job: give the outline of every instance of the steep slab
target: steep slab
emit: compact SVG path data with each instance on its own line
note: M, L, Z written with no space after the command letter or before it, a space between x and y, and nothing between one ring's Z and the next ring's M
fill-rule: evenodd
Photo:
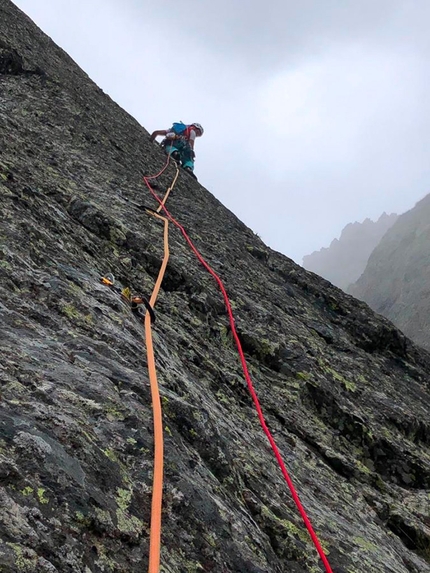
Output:
M147 569L149 519L153 462L152 413L141 325L113 291L99 283L100 276L109 271L136 293L150 294L163 257L162 224L134 205L155 205L142 183L141 172L156 173L166 161L162 151L148 141L148 133L106 95L9 0L0 0L0 163L1 167L0 320L1 391L0 414L0 565L2 572L72 573L141 572ZM180 220L208 261L223 278L234 307L236 324L268 423L336 573L429 573L430 405L429 390L430 359L389 322L327 282L266 247L258 237L202 187L183 173L168 202L172 214ZM165 438L165 481L163 505L162 570L166 572L317 573L321 565L262 432L242 374L218 287L197 262L178 232L171 229L171 257L157 306L154 341L163 406ZM165 190L174 172L171 168L159 180Z

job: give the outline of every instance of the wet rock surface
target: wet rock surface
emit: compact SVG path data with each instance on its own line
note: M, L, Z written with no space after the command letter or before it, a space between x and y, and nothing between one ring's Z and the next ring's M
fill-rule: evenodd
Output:
M0 568L2 572L139 572L147 568L152 471L152 413L142 326L115 292L99 283L100 276L109 271L135 292L150 295L163 255L162 224L135 206L154 203L141 181L141 172L156 173L166 160L161 150L148 142L148 133L90 81L76 65L7 0L0 0L0 53L12 54L12 64L0 64L0 203L2 223L0 249L0 379ZM183 173L167 204L215 270L222 276L234 306L238 331L266 417L302 499L336 573L421 573L430 571L430 358L391 324L361 303L269 248L200 185ZM319 571L323 570L259 425L243 376L217 286L192 255L178 231L170 229L171 258L157 305L154 342L163 408L165 435L165 482L163 511L162 570L167 573L217 572L268 573ZM175 172L170 167L160 179L161 189L168 187Z

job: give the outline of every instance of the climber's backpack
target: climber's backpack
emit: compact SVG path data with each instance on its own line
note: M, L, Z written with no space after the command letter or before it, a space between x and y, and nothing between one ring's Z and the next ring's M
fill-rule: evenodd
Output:
M175 134L180 137L182 136L186 136L188 131L188 126L182 122L176 122L178 123L173 123L171 130Z

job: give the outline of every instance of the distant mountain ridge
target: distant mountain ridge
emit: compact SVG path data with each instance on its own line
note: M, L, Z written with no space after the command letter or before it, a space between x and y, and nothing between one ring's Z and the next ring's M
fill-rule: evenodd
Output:
M414 208L400 216L394 225L389 229L371 255L365 270L357 282L347 290L352 295L365 301L376 311L390 319L398 327L419 344L430 351L430 194L416 204Z
M348 224L342 231L339 239L334 239L328 248L323 248L303 258L303 267L323 277L343 290L347 290L348 286L356 281L364 271L369 257L374 249L391 226L396 222L398 215L394 213L388 214L384 212L375 223L367 217L362 223L356 222Z

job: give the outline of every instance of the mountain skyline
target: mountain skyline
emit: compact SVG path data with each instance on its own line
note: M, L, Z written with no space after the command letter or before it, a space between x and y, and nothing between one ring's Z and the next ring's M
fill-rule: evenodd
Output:
M389 215L384 212L377 220L373 221L368 218L361 222L349 223L342 231L339 238L333 239L328 247L324 247L304 257L303 262L304 268L318 274L347 292L349 286L357 280L365 270L369 257L387 231L397 220L398 215L393 213Z
M376 311L390 319L399 328L424 348L430 350L430 268L430 195L427 195L410 210L400 216L384 236L374 250L362 275L355 283L350 285L348 292L366 302Z

